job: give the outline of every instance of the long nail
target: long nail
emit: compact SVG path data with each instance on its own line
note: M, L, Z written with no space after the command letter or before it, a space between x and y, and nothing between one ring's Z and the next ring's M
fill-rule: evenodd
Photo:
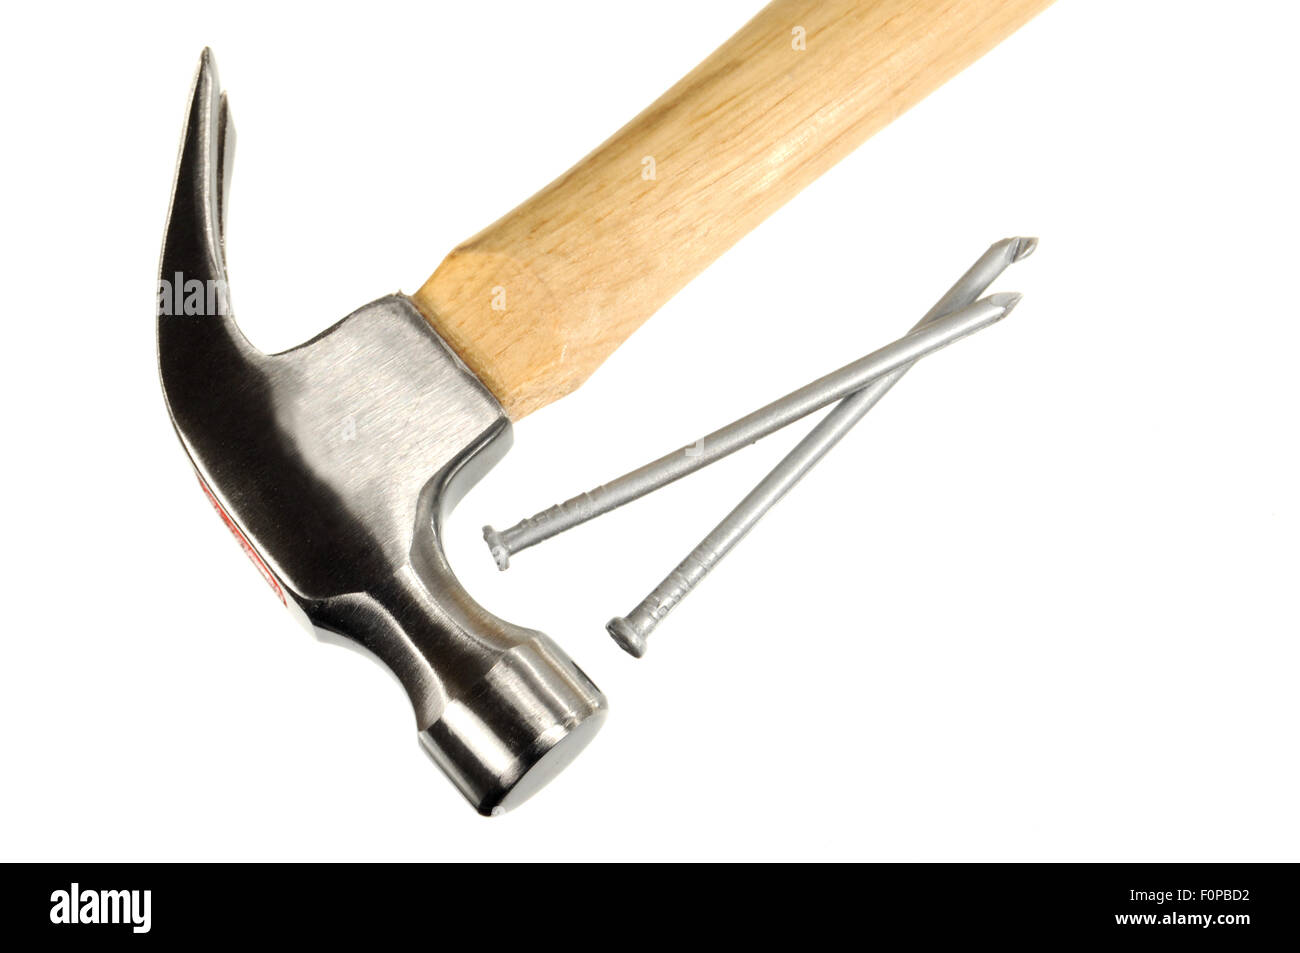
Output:
M903 337L651 463L522 521L502 532L484 526L483 534L500 569L506 569L511 555L658 489L718 460L894 371L1004 318L1019 300L1019 294L995 294L959 309L930 319Z

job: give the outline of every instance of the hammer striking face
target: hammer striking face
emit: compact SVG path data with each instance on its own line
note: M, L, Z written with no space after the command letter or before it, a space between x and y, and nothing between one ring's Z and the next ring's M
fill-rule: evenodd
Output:
M415 295L381 297L299 347L269 356L249 345L228 308L223 236L235 136L210 53L203 53L186 120L161 261L157 327L160 374L171 418L208 497L281 600L320 632L341 636L368 649L396 673L412 700L421 744L480 813L495 814L528 798L587 744L607 714L604 695L549 637L502 621L479 606L458 583L443 553L440 527L457 500L509 449L512 422L574 389L642 322L707 264L863 140L1047 5L1043 0L776 0L683 80L553 184L454 250Z

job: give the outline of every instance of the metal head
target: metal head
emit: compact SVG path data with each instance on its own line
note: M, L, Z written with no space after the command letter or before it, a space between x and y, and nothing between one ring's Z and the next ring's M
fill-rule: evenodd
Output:
M160 375L172 421L209 498L282 602L323 633L342 636L369 650L395 673L411 697L422 746L482 814L499 813L526 799L582 749L603 721L607 705L601 692L547 635L503 622L477 605L455 579L441 547L441 525L455 503L509 449L512 427L498 401L443 342L408 299L397 294L372 302L298 348L267 355L248 343L229 312L223 236L235 135L211 54L205 51L194 83L162 253L157 331Z

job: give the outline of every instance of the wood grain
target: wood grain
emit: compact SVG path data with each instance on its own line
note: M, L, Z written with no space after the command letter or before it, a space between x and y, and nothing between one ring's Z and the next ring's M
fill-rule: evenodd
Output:
M577 388L627 337L703 268L841 158L1050 4L1045 0L776 0L664 95L553 183L453 251L412 298L434 327L499 398L516 420Z

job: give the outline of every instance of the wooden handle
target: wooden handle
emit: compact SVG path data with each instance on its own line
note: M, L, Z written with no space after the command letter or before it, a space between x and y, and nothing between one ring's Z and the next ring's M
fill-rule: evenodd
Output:
M703 268L855 147L1021 26L1052 0L776 0L664 95L560 178L453 251L413 297L418 307L517 420L573 390L627 337Z

